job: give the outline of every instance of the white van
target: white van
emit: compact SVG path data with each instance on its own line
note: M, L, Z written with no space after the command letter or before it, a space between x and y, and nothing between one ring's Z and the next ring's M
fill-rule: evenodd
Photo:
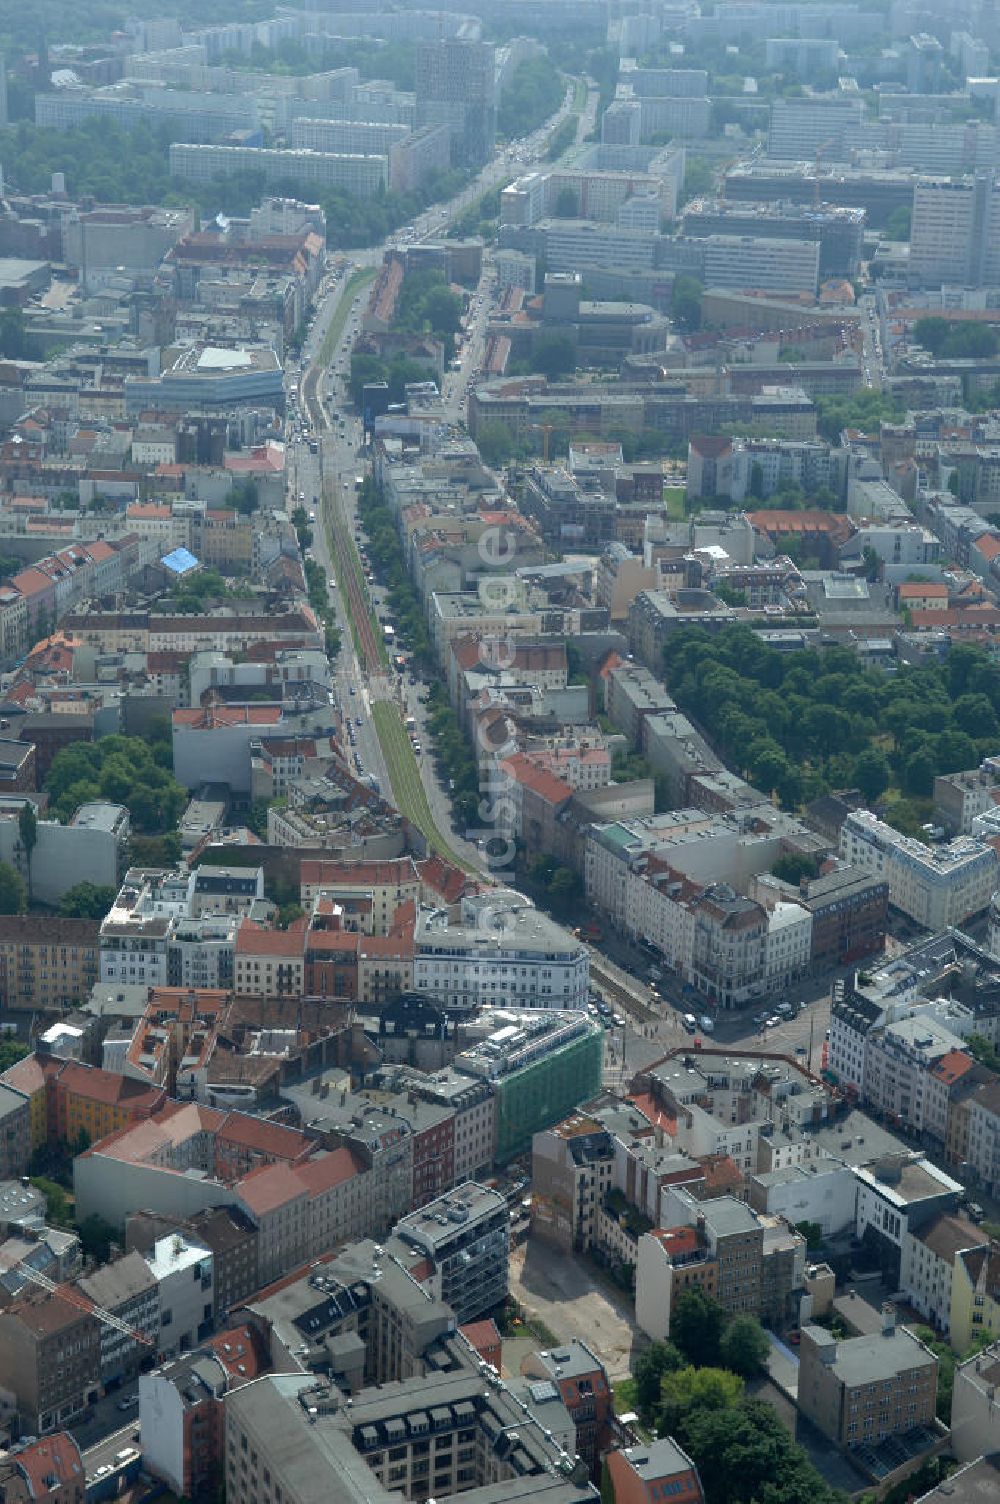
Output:
M697 1031L698 1026L696 1018L693 1014L687 1013L682 1016L682 1026L686 1032L693 1034Z
M708 1015L700 1017L699 1026L704 1033L710 1034L714 1033L715 1023Z

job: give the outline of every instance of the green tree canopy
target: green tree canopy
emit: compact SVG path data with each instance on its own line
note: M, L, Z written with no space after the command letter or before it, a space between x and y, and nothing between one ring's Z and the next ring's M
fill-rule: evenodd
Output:
M764 1368L770 1347L768 1339L758 1319L750 1315L736 1315L730 1321L722 1337L720 1351L722 1364L726 1369L745 1377L752 1377Z
M27 906L27 886L20 874L9 864L0 862L0 914L13 915L25 913Z
M554 331L541 334L533 342L529 363L532 369L545 375L549 380L554 381L573 372L576 365L577 354L575 340L568 334Z
M682 1355L672 1342L654 1342L638 1355L632 1368L636 1385L636 1406L638 1414L645 1424L650 1424L657 1411L661 1397L661 1383L664 1376L684 1366Z
M803 1448L797 1446L774 1407L753 1399L726 1406L696 1406L678 1420L681 1441L698 1467L708 1504L836 1504L844 1497L829 1486L814 1468Z
M1000 347L1000 338L991 326L979 323L950 320L939 316L930 316L916 321L913 327L914 339L937 358L944 359L987 357L995 355Z
M115 887L107 885L98 885L88 881L82 881L65 892L59 902L58 911L61 917L103 919L112 906L116 895Z
M670 1339L689 1363L698 1367L710 1367L719 1363L722 1334L726 1325L726 1313L721 1305L697 1285L682 1291L673 1305L670 1318Z
M888 761L884 754L875 747L869 747L860 752L854 764L854 781L869 805L874 804L888 788L890 780L890 771Z
M774 790L787 808L837 788L859 787L871 803L894 787L915 799L929 796L935 776L977 766L994 745L1000 722L1000 671L983 650L968 644L955 649L945 662L902 667L893 677L867 667L849 650L838 648L782 653L767 647L743 624L727 627L713 636L689 627L671 635L663 656L667 685L678 704L709 736L727 762L768 795ZM898 799L887 806L891 819L902 818Z
M68 821L82 801L101 799L123 804L129 809L134 828L141 834L159 834L173 831L188 798L187 793L157 759L154 745L140 738L115 735L90 743L77 742L62 748L53 760L45 781L52 812L61 820Z
M883 234L887 240L896 241L908 241L910 237L912 214L910 208L901 205L888 218Z
M661 1379L661 1392L657 1428L661 1434L674 1434L695 1411L723 1411L737 1403L743 1394L743 1379L728 1370L712 1366L699 1367L689 1365L675 1370L668 1370Z
M694 332L700 328L702 317L702 299L703 289L701 283L694 277L683 275L675 277L671 295L671 317L676 327L683 332Z
M509 428L501 420L488 420L477 429L476 442L485 463L494 467L505 466L513 458L515 451L514 441Z
M549 56L545 55L527 60L516 69L503 91L497 113L497 128L502 137L511 138L528 134L535 130L558 110L564 94L564 81Z

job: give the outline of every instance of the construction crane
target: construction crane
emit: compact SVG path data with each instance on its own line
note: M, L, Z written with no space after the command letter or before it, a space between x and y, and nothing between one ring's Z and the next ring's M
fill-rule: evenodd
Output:
M550 436L556 426L549 422L541 422L543 423L529 424L530 428L543 434L543 463L549 464Z
M20 1264L11 1272L20 1275L49 1293L57 1296L76 1308L83 1314L90 1315L103 1324L144 1345L155 1346L154 1339L132 1327L111 1312L97 1305L65 1284L58 1284L26 1264Z
M822 157L828 150L836 144L837 138L833 137L821 143L817 148L815 154L815 171L813 193L813 210L818 210L820 203L820 170Z

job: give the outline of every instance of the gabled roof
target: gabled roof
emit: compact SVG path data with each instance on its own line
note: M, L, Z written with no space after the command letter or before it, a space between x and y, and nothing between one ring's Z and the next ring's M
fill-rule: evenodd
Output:
M503 769L521 786L528 789L551 804L560 805L572 798L573 790L569 785L544 768L540 767L522 752L503 760Z
M946 1085L951 1085L965 1075L973 1067L973 1059L963 1051L951 1050L937 1061L931 1071L931 1075Z
M305 1197L309 1193L288 1164L273 1164L259 1167L240 1180L235 1187L241 1201L251 1213L258 1216L266 1215L291 1202Z
M294 921L287 930L272 930L245 918L241 923L237 933L236 956L245 955L280 956L301 958L304 949L307 926L306 919Z

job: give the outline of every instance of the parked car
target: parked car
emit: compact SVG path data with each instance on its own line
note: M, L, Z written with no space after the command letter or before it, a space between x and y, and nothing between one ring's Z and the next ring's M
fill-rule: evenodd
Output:
M687 1033L694 1034L697 1030L698 1026L696 1018L693 1014L687 1013L682 1016L682 1026Z

